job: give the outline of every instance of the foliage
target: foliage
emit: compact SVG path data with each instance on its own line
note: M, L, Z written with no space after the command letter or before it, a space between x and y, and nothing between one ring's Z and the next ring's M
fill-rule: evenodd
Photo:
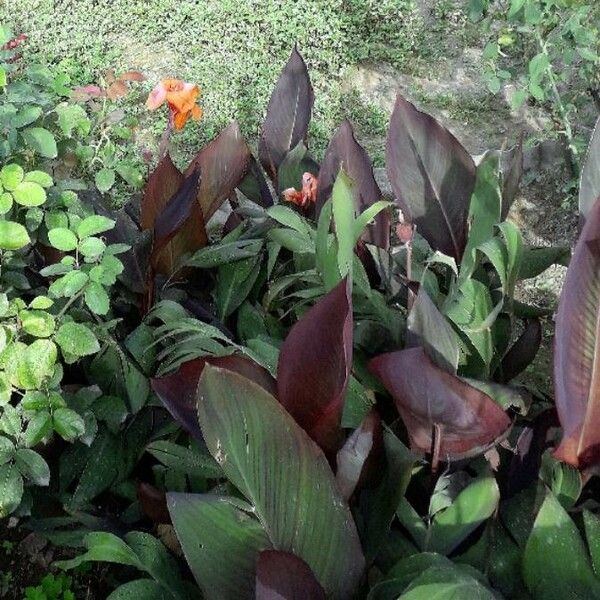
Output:
M139 208L133 202L119 212L72 196L66 212L60 184L9 161L0 176L12 202L5 223L3 259L17 257L32 291L11 285L4 304L10 327L3 365L8 383L0 426L6 434L3 489L20 489L22 474L51 487L45 503L32 503L29 526L55 543L86 550L56 565L67 570L93 560L114 563L119 585L108 598L259 598L290 597L309 589L314 598L419 598L433 592L441 597L598 597L598 502L590 476L598 463L595 386L597 295L594 276L599 204L589 210L559 309L558 335L568 352L557 352L557 406L564 437L560 447L553 401L520 376L535 357L540 342L543 311L515 300L516 284L567 258L563 250L526 246L515 224L505 220L522 175L522 147L486 153L477 163L443 125L398 95L387 136L386 166L394 198L383 199L368 158L347 121L335 132L320 166L308 147L314 97L308 69L296 48L274 86L255 155L235 122L226 127L180 171L166 153L150 175ZM21 421L35 411L48 416L57 448L52 461L21 447ZM40 268L24 270L42 242L61 254ZM31 230L21 203L33 200L43 215ZM195 582L172 554L183 554ZM301 204L286 202L291 190L302 196ZM5 510L27 513L16 499ZM587 178L585 194L594 194L595 178Z
M54 0L36 0L35 11L28 0L15 0L0 5L0 20L30 35L29 54L35 62L56 64L69 75L76 86L96 82L108 68L141 70L158 74L170 71L189 81L201 82L204 91L203 104L206 116L202 127L185 132L178 147L178 156L188 157L235 118L246 136L254 136L258 128L262 109L268 99L276 71L294 43L298 41L311 68L320 99L315 109L312 133L317 155L325 150L330 131L341 118L351 116L366 136L378 133L382 125L369 122L370 115L380 120L382 112L344 91L340 79L347 70L360 61L391 62L396 65L412 66L414 49L422 45L423 19L414 0L334 0L316 6L311 0L292 1L242 2L223 0L197 4L172 0L154 0L142 11L128 0L81 0L57 12ZM159 135L164 121L143 117L151 132ZM131 112L142 119L136 103L132 101Z
M596 112L600 111L600 12L596 2L573 2L565 0L512 0L508 3L497 3L486 0L469 0L468 9L471 17L487 30L491 38L484 49L485 75L490 92L497 93L507 84L513 84L515 88L511 96L512 109L517 109L527 101L548 105L551 111L556 131L564 136L568 145L575 174L580 170L581 156L586 137L574 124L588 119L580 116L590 106L590 98L595 104Z
M56 575L50 574L46 575L41 581L40 585L33 587L33 586L26 588L24 600L75 600L75 596L71 588L72 579L63 573Z
M5 135L0 150L0 160L18 159L24 168L35 168L40 161L61 158L60 178L71 181L68 188L81 191L92 185L104 194L114 187L117 173L121 184L117 186L120 195L142 185L141 161L131 154L131 143L138 122L118 106L118 99L125 97L130 91L125 81L138 81L143 77L138 73L130 72L122 74L118 80L110 70L105 75L105 87L91 86L70 90L70 77L62 72L54 72L42 65L25 64L15 50L4 50L2 58L4 62L0 75L4 95L0 118ZM0 46L12 38L12 34L7 27L0 29ZM22 41L17 49L25 49L29 41Z
M87 117L81 120L80 107L63 100L55 105L58 85L62 90L67 81L42 69L27 68L22 72L9 60L0 69L7 75L0 109L10 124L4 137L0 185L2 204L0 226L0 428L1 465L0 513L4 516L15 511L22 515L30 514L36 486L51 487L51 494L60 496L75 480L80 484L74 497L77 502L87 499L87 486L98 490L98 473L93 473L92 483L78 479L86 464L70 465L65 478L65 465L48 464L48 458L61 449L61 440L74 443L90 451L106 442L107 427L116 431L128 412L121 399L102 393L96 379L90 388L82 370L85 360L101 351L104 356L109 345L118 346L113 337L116 325L110 299L112 288L124 267L118 256L129 249L128 245L108 243L106 235L116 225L113 220L98 214L75 193L82 188L63 173L61 167L68 160L64 145L73 130L86 130L90 123ZM142 405L138 402L133 408L136 413Z

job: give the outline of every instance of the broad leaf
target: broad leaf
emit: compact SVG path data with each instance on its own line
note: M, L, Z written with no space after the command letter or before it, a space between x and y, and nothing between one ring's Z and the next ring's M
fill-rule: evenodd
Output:
M386 429L383 434L386 462L386 466L381 483L373 490L365 490L360 498L362 511L366 518L362 538L365 555L368 565L376 558L387 537L398 506L403 498L412 476L413 468L417 459L391 431Z
M114 590L107 598L107 600L133 600L141 598L145 600L165 600L165 590L157 583L150 579L139 579L125 583Z
M333 186L332 199L332 204L333 216L335 227L335 235L337 242L337 259L339 271L343 278L348 275L352 270L355 242L353 229L355 213L352 190L354 186L352 180L342 171L340 171Z
M537 247L530 246L524 246L523 251L522 258L517 278L520 279L526 279L535 277L543 272L554 264L559 264L565 266L569 265L571 254L571 249L567 246Z
M387 173L393 190L407 220L416 223L417 229L433 248L459 260L462 256L466 243L468 228L467 219L471 198L475 183L475 166L470 155L452 134L429 115L418 110L399 94L391 119L386 148Z
M600 576L600 519L597 514L592 513L588 510L584 510L583 513L586 537L594 571L597 577Z
M336 475L336 481L341 494L348 501L366 470L368 461L383 444L381 419L375 410L371 410L358 428L353 431L337 454L336 461L337 466Z
M449 507L436 514L431 527L429 549L444 554L448 554L470 535L481 523L493 515L497 508L501 493L495 480L491 475L476 480L461 491Z
M302 141L287 154L278 169L277 181L278 191L280 195L284 190L291 188L300 188L303 184L303 177L304 173L308 172L316 178L319 173L319 165L308 155L308 150L303 141Z
M259 552L271 547L265 530L252 514L252 507L239 500L210 494L202 495L171 492L167 494L168 507L174 527L191 571L207 600L253 600L255 587L255 566Z
M152 264L155 270L166 275L171 275L179 265L180 260L184 254L193 252L205 246L208 240L202 211L196 197L200 175L198 171L194 171L185 180L178 190L169 200L162 211L156 217L154 227L154 240L151 259Z
M261 254L255 254L255 255L236 262L231 262L221 265L218 270L217 283L215 290L215 301L218 311L218 316L222 321L232 314L244 301L248 296L252 289L256 281L260 271L260 266Z
M274 204L273 196L262 170L255 157L251 154L250 158L248 172L244 178L240 183L238 187L239 191L245 196L260 206L268 207Z
M433 598L437 600L497 600L498 596L482 582L480 578L473 577L470 572L455 565L449 567L431 567L425 571L411 583L400 597L403 600L429 600Z
M540 347L542 339L542 326L540 320L535 317L526 321L524 330L505 355L502 360L500 368L500 381L506 383L518 376L534 359Z
M494 226L501 221L501 195L499 183L499 162L497 153L488 152L477 167L475 185L470 204L468 216L469 229L467 241L460 267L459 281L461 283L471 276L476 266L476 249L482 244L494 236Z
M409 314L407 321L407 347L421 346L436 365L449 372L456 373L459 360L459 338L448 321L431 300L424 287L421 286Z
M236 372L262 386L270 393L274 395L276 391L274 379L265 369L246 357L231 355L232 356L198 358L182 364L178 371L165 377L151 379L152 388L164 405L178 423L198 440L203 440L198 423L196 405L196 391L200 377L205 366L208 363L218 367Z
M413 449L425 453L430 452L433 446L432 432L435 426L440 431L440 457L454 459L479 453L492 444L506 432L510 425L510 419L491 398L479 390L467 384L457 377L437 367L420 347L381 355L370 361L369 368L382 382L393 398L404 423L407 428Z
M447 300L444 308L446 316L451 319L468 340L470 344L469 348L469 366L483 363L483 367L480 371L482 375L487 376L489 367L494 355L494 349L491 328L498 314L498 309L502 309L502 302L493 307L489 289L482 283L475 279L467 279Z
M174 164L168 152L150 174L141 201L141 211L140 224L143 229L153 229L158 215L162 212L168 201L172 198L182 185L185 179L183 175Z
M341 438L341 418L344 399L352 362L352 307L349 281L345 279L316 303L291 329L282 347L278 364L277 385L279 401L296 421L325 452L331 458L338 449Z
M306 137L310 120L314 98L313 90L305 63L295 47L278 80L269 102L258 146L260 162L267 173L275 182L279 167L286 155L302 141L306 141Z
M371 162L366 152L355 139L351 123L345 120L333 136L327 149L319 174L319 183L317 201L317 211L321 210L326 201L331 197L334 183L341 168L354 181L353 194L356 214L360 214L382 198L382 193L374 177ZM374 222L363 235L362 239L386 250L389 246L390 228L390 214L385 211L378 214Z
M355 588L362 573L364 562L355 526L348 507L339 494L332 473L322 452L273 397L258 385L232 372L206 366L198 387L198 411L200 425L209 450L220 464L228 478L253 505L253 510L275 548L296 554L310 566L328 596L341 599L349 597Z
M321 586L314 576L309 566L301 559L291 553L273 550L265 550L259 554L257 562L256 585L256 600L300 600L304 598L314 600L325 600L326 596Z
M600 336L598 332L598 320L600 313L600 200L587 213L586 221L574 251L561 294L556 318L554 364L555 401L563 432L563 438L556 452L556 458L581 468L595 464L600 460L600 429L597 425L600 418L600 388L597 381L600 362Z
M250 168L251 154L237 123L234 121L213 140L203 148L191 162L185 173L188 177L194 170L199 170L201 177L198 190L197 199L206 222L241 183Z
M579 214L586 219L588 214L600 196L600 117L597 121L591 137L585 161L583 165L581 176L579 194Z
M586 550L577 528L568 514L552 494L548 493L539 511L524 551L522 567L524 580L534 599L557 600L600 597L600 584L594 576Z

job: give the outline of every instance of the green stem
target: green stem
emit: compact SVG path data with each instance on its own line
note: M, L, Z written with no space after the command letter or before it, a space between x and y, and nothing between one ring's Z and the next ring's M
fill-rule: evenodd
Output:
M561 120L564 129L563 133L568 143L569 162L573 175L578 178L579 176L578 152L574 140L571 124L565 107L559 92L555 76L553 72L552 65L550 61L546 42L542 37L538 29L536 32L536 37L540 49L548 58L548 64L546 71L552 94L554 98L554 102Z
M83 289L69 299L62 308L57 315L57 320L59 320L63 317L66 312L77 300L83 296L84 292Z

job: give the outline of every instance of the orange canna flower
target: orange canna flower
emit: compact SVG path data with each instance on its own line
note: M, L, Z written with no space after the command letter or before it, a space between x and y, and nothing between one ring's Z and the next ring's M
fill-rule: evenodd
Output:
M163 103L167 103L171 112L172 121L176 129L181 130L190 117L197 121L202 117L203 111L196 101L200 93L200 86L175 79L165 79L160 82L151 92L147 100L146 105L149 110L155 110L160 107Z
M304 172L302 179L302 187L301 191L291 188L286 189L282 193L284 200L300 206L302 208L307 208L310 204L314 204L316 200L318 184L318 178L308 172Z

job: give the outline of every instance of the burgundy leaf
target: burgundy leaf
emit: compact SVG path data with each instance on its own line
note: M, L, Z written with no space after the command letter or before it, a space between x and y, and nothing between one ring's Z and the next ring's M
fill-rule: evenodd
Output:
M471 197L475 183L475 165L470 155L455 137L431 116L416 109L414 105L398 95L394 111L391 118L386 147L386 167L391 186L405 217L416 224L419 232L433 248L459 260L465 248L468 229L467 220Z
M434 426L440 429L440 458L457 459L477 454L485 449L506 433L511 423L509 418L499 406L486 394L436 366L421 347L379 355L370 361L369 368L381 381L391 395L407 429L413 450L428 453L432 448Z
M555 400L559 418L563 431L563 437L555 457L582 469L600 462L600 383L598 376L600 369L600 338L598 330L598 322L600 315L600 197L586 215L586 220L572 257L563 286L557 311L554 344L554 370Z
M166 494L149 483L142 482L138 482L137 487L137 496L142 512L155 523L171 523L171 519L167 507Z
M274 205L273 195L262 170L255 157L251 154L248 172L238 187L238 188L247 198L260 205L266 207Z
M310 568L304 560L289 552L274 550L264 550L258 555L256 574L256 600L325 600L326 596L323 589Z
M363 239L359 239L355 247L355 251L365 270L371 287L376 288L381 284L381 277L374 257Z
M510 154L510 159L505 171L503 168L503 178L502 199L501 216L502 220L505 220L512 205L518 193L524 169L523 136L522 134L518 143L512 150Z
M228 217L223 226L223 235L226 235L230 233L237 227L242 223L242 219L237 212L232 212Z
M341 168L345 171L354 182L353 192L356 210L359 214L376 202L382 199L382 193L375 180L370 159L361 145L356 141L351 123L346 119L335 133L329 145L319 172L319 185L317 199L317 211L319 212L324 203L330 198L335 180ZM388 249L390 234L390 216L388 211L383 211L378 214L374 222L363 235L364 240L384 249Z
M287 154L301 142L306 140L314 98L313 90L305 63L295 47L276 84L268 105L265 119L263 125L258 147L261 164L272 180L276 181L278 169Z
M371 410L362 423L347 439L343 446L337 453L337 461L336 482L342 496L348 500L361 481L368 476L369 466L378 458L375 454L383 455L383 431L380 417L375 410Z
M143 194L141 204L141 225L143 229L153 229L157 215L161 213L167 203L179 189L185 179L183 175L174 164L168 152L150 175Z
M203 440L198 421L196 407L196 391L200 377L204 368L207 363L235 372L247 378L260 385L272 395L276 395L276 384L268 371L250 359L242 356L234 355L219 357L208 357L198 358L182 364L178 371L165 377L151 379L152 388L163 404L177 422L194 437L199 440Z
M237 123L233 120L220 134L201 150L191 162L185 173L187 177L196 170L200 171L201 179L198 191L197 198L206 222L231 194L242 181L250 168L251 154Z
M127 288L136 294L143 294L146 289L147 279L147 274L150 258L152 239L151 230L140 231L140 217L136 201L131 201L118 211L106 206L101 199L89 199L96 213L107 217L115 221L114 228L104 233L103 238L107 244L127 244L131 246L130 250L118 256L123 264L124 270L118 278Z
M538 480L543 454L548 446L549 431L558 426L556 411L552 408L544 411L537 415L530 425L523 428L516 442L513 455L500 474L499 480L501 484L502 496L508 498L522 491Z
M312 307L291 329L280 352L277 376L278 399L296 421L323 450L331 460L339 448L341 433L340 423L345 393L352 363L352 308L350 283L346 278Z
M527 320L524 330L505 355L502 361L500 370L502 382L506 383L513 379L523 371L534 359L539 349L542 338L542 325L538 318L533 318Z
M199 179L199 171L193 171L184 181L179 189L156 218L154 228L154 239L151 262L155 271L169 275L175 271L183 254L192 252L205 246L208 241L202 209L196 199Z

